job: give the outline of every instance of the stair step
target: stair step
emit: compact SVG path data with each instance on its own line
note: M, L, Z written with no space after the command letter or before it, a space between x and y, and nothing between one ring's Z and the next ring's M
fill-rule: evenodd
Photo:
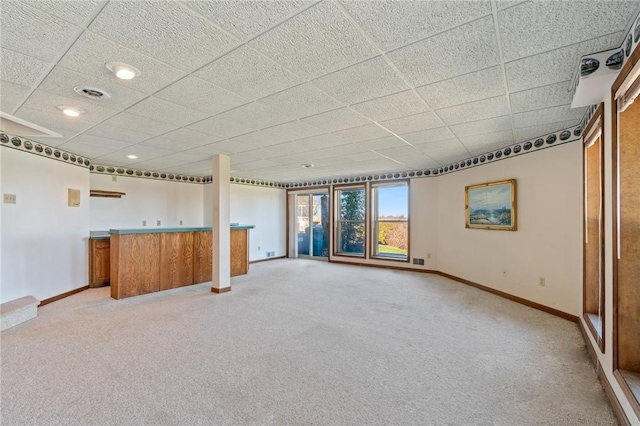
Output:
M21 298L1 304L0 307L0 332L34 318L37 316L37 309L39 302L34 296L26 296Z

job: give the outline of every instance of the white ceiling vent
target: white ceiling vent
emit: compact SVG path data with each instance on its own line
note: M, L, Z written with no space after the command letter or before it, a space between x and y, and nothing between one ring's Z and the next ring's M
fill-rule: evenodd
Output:
M80 95L86 98L94 100L105 100L111 98L110 94L100 89L94 87L84 86L74 86L74 91Z

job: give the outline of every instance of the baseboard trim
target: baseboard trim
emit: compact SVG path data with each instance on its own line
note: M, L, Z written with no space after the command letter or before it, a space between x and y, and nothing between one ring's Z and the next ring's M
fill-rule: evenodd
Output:
M620 403L618 398L614 392L609 381L606 376L599 362L598 361L597 368L597 375L611 404L611 405L620 425L625 426L631 426L631 422L624 411Z
M384 265L374 264L359 262L351 262L339 260L335 260L329 259L329 263L333 263L338 264L360 266L373 267L385 269L399 270L413 272L418 272L427 273L438 274L438 271L425 269L420 269L412 268L404 266Z
M231 287L229 286L230 287L220 288L211 287L211 292L218 294L226 293L231 291Z
M594 366L597 367L598 365L598 360L596 352L592 345L588 334L584 326L583 321L579 320L578 323L578 327L581 333Z
M54 302L72 295L83 291L89 289L89 286L87 285L61 294L47 299L42 300L38 306L39 307L41 307L50 303Z
M277 256L279 257L274 257L262 259L250 261L249 264L251 264L263 262L275 260L284 259L287 257L285 256Z
M579 322L579 317L538 303L491 288L471 281L438 271L436 274L462 283L510 300L532 308L540 310L553 315L576 323Z
M414 272L430 273L441 276L476 288L507 299L524 305L532 308L537 309L561 318L577 323L579 322L579 317L544 305L485 286L459 277L435 270L421 269L407 267L387 265L382 265L359 262L349 262L329 259L330 264L331 263L361 266L400 270Z

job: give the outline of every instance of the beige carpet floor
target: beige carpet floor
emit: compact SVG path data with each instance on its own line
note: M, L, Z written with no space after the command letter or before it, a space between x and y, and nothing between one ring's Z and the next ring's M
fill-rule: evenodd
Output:
M1 333L1 422L6 425L280 424L293 425L608 425L617 424L575 324L435 275L334 264L308 260L279 260L252 265L248 275L232 279L232 292L220 295L211 294L209 283L116 301L110 298L108 288L91 289L40 308L38 318Z

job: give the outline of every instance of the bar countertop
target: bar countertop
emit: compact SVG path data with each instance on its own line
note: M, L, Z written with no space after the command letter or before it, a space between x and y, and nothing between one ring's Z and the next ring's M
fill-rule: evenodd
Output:
M181 227L177 228L144 228L122 229L110 229L107 234L117 234L119 235L134 234L167 233L186 232L193 232L210 231L213 229L210 227ZM242 225L231 225L230 228L232 230L241 230L252 229L256 226L252 225Z

